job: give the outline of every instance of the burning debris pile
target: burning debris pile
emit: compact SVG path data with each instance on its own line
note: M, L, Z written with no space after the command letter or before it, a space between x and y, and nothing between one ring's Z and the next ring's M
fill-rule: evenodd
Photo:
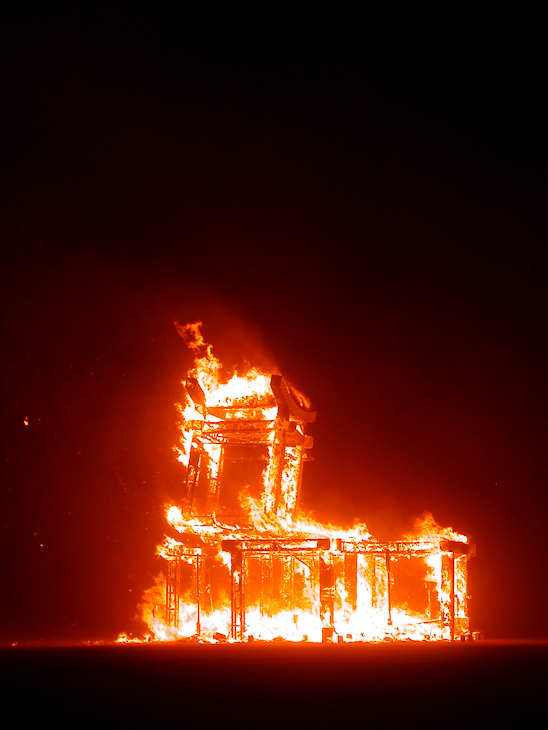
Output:
M165 561L165 572L145 597L141 613L155 640L171 640L194 637L205 640L373 641L386 639L451 640L469 634L467 603L467 562L474 548L466 537L438 527L430 515L423 519L415 534L399 541L379 542L361 524L347 530L298 517L303 464L310 459L313 440L306 430L316 417L307 399L290 386L280 374L267 374L253 367L222 382L221 365L202 338L198 323L177 328L195 354L195 365L184 382L185 402L181 407L181 440L178 452L183 471L184 488L180 505L167 508L169 533L157 551Z

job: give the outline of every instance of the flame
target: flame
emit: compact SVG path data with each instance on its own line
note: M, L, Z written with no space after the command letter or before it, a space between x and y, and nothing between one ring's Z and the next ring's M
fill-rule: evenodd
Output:
M469 632L467 608L467 562L470 540L452 529L439 527L430 513L418 520L413 533L398 541L378 542L362 522L349 529L320 523L298 510L303 465L313 441L305 430L314 417L308 399L280 378L254 367L222 377L223 366L201 334L201 322L175 326L196 359L184 382L185 399L178 407L180 418L180 443L174 448L186 473L182 504L166 506L166 520L172 531L156 551L166 562L166 570L146 593L140 606L141 616L149 629L148 640L163 641L192 638L202 641L246 640L330 641L449 640ZM260 467L259 487L250 478L235 486L230 468L249 459L244 454L252 453ZM404 598L400 585L408 583L414 589Z

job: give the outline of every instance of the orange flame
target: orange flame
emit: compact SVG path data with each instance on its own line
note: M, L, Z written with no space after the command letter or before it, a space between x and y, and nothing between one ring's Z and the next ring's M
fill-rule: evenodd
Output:
M166 520L172 532L157 549L166 562L166 571L144 597L140 612L154 640L165 641L192 637L204 641L282 638L291 641L377 641L389 639L448 640L469 633L466 566L470 550L470 540L449 528L440 528L429 513L418 521L414 533L401 540L385 543L377 541L362 523L348 529L319 523L298 512L302 468L312 442L305 429L314 418L308 400L280 378L251 367L241 375L235 371L224 383L221 377L222 365L201 335L201 322L175 326L196 358L185 385L185 402L179 405L181 439L175 450L186 472L184 503L166 507ZM234 464L247 463L251 452L260 466L259 486L248 476L234 487Z

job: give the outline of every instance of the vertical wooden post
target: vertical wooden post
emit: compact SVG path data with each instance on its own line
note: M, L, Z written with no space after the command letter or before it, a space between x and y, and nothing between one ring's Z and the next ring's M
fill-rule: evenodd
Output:
M388 624L392 626L391 607L391 557L388 548L385 552L386 567L387 573L387 593L388 615Z

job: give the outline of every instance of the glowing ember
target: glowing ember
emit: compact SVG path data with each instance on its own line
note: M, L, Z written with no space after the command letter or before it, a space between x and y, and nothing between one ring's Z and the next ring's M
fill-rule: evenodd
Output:
M222 367L201 335L199 323L176 327L195 356L195 365L184 382L185 400L181 406L181 437L177 452L185 473L181 506L168 506L166 515L171 531L157 551L165 560L165 572L145 595L141 613L155 641L194 637L204 641L233 640L347 641L412 640L451 640L469 635L467 604L467 561L474 549L466 537L438 526L430 514L417 524L416 533L398 541L378 542L362 523L348 530L318 523L298 515L303 463L310 458L313 441L306 428L316 419L308 401L276 373L268 374L253 368L222 381Z

